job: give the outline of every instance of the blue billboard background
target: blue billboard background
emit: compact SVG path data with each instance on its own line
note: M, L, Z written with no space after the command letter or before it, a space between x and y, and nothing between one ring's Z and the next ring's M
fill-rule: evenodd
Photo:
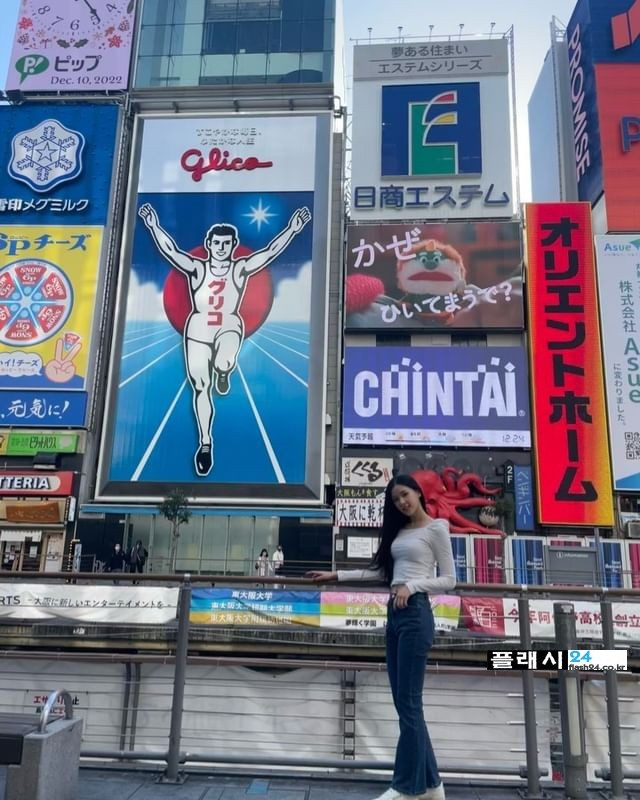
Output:
M87 400L87 392L47 390L35 391L6 390L0 392L0 422L1 426L22 427L39 427L43 426L54 427L83 427L85 423Z
M538 539L514 537L510 537L510 543L512 550L513 572L513 583L517 584L538 585L543 585L545 581L544 560L544 539Z
M568 55L570 64L576 56L577 48L581 48L579 63L570 68L570 93L573 117L572 123L574 134L574 150L579 147L582 137L586 134L588 138L589 163L578 177L578 198L582 201L595 203L603 192L603 173L599 121L597 107L597 94L594 64L594 55L593 26L591 16L590 0L581 0L575 8L567 29ZM574 154L574 161L577 170L577 161L583 159L583 153L578 160ZM580 122L586 114L586 127Z
M193 455L199 444L191 388L186 373L182 334L171 325L163 309L163 288L172 268L160 254L142 220L136 215L129 292L134 283L143 294L142 299L156 307L155 319L135 319L128 308L123 335L123 346L117 378L118 389L108 481L121 482L224 484L305 484L305 475L311 321L272 322L268 319L242 343L237 368L230 375L231 390L224 397L214 393L213 445L214 461L210 474L196 475ZM252 251L263 248L286 226L293 212L306 205L313 219L268 268L276 300L283 281L300 279L302 268L312 260L314 192L255 193L170 194L139 193L136 208L147 202L156 210L161 225L187 253L201 247L208 229L215 223L229 223L237 226L240 244ZM268 224L257 225L251 210L269 208Z
M574 21L580 19L582 25L588 26L589 31L589 51L593 63L640 63L640 10L637 0L581 0L573 13L568 30L570 36ZM615 30L619 31L618 36L614 35Z
M32 105L0 106L0 220L5 224L105 224L107 219L119 109L117 105L95 104L69 105L36 103ZM48 119L56 120L62 125L82 135L84 143L80 156L80 162L65 166L74 177L43 191L37 191L11 175L9 169L12 159L12 141L18 134L38 126ZM48 148L53 155L46 160L55 158L59 143L55 141ZM42 154L36 158L44 158L46 154Z

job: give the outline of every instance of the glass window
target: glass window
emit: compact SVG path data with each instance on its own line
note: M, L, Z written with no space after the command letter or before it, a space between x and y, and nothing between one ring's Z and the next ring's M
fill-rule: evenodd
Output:
M302 23L301 29L302 33L301 44L301 49L307 52L322 51L324 48L324 21L320 20L306 21Z
M197 86L200 81L201 56L188 55L190 56L175 56L170 59L170 64L167 79L168 85Z
M300 53L270 53L268 58L267 73L267 80L270 82L283 82L283 76L293 73L297 74L300 68ZM298 83L298 77L294 80Z
M178 542L178 548L176 566L176 571L191 572L198 572L201 568L201 553L203 532L202 530L203 516L199 515L193 514L188 525L181 526L180 535Z
M235 61L234 83L262 83L266 82L266 74L267 56L265 52L261 54L240 54L236 56Z
M203 52L215 54L231 54L236 52L237 28L237 23L233 22L216 22L205 24L203 35Z
M172 33L172 27L167 25L152 26L143 26L140 31L139 48L139 56L149 56L169 53Z
M138 540L142 540L143 545L149 552L149 557L153 556L150 550L151 536L151 530L153 519L153 515L129 515L129 527L130 541L129 545L133 546Z
M279 20L272 20L267 23L265 27L266 27L268 34L268 43L267 50L270 52L281 52L281 24Z
M191 24L174 26L171 42L171 55L200 55L202 51L203 31L203 24Z
M254 517L232 516L229 520L229 540L227 552L227 574L242 574L246 575L253 574L253 565L260 551L255 551L254 538Z
M301 15L305 20L316 19L321 19L325 18L325 14L330 10L325 8L325 0L298 0L301 7Z
M301 54L301 64L300 68L303 72L311 70L315 71L317 74L316 80L320 82L322 81L323 61L323 52L312 53L306 52Z
M201 570L205 572L212 572L224 574L226 570L227 547L228 541L228 530L229 516L204 516L204 525Z
M138 87L147 87L166 86L169 67L169 56L155 56L153 57L142 57L138 59L136 72L135 85Z
M207 55L203 57L201 65L201 83L230 83L233 74L234 64L234 55Z
M301 0L282 0L282 20L297 20L301 19L302 13L302 4Z
M268 26L260 21L243 21L238 23L237 32L237 53L266 53L268 37Z
M258 553L264 547L266 547L271 557L278 543L279 531L279 517L255 517L255 547Z
M172 535L172 527L170 522L161 515L155 515L154 540L154 547L153 572L171 572L170 556ZM189 522L180 526L180 539L177 541L180 547L180 540L183 536L187 542L191 541L195 531L197 536L201 530L202 516L193 514L190 519Z
M207 0L205 15L205 20L235 20L237 17L237 0Z
M270 0L242 0L238 5L238 20L249 19L255 20L258 19L267 19L269 15Z
M165 0L144 0L142 19L142 25L152 25L167 24L172 21L172 6L167 4Z
M281 28L281 52L299 52L301 48L301 24L296 21L283 21Z

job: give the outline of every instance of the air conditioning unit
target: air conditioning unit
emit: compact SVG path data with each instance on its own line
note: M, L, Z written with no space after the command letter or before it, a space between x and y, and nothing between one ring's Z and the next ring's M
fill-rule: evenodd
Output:
M640 539L640 519L632 520L627 522L626 526L626 530L628 538Z

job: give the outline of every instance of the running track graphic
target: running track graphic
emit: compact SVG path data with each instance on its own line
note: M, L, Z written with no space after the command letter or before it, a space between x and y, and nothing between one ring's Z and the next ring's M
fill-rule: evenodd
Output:
M239 483L304 483L305 471L309 361L309 326L305 323L266 323L243 342L236 369L230 376L231 391L224 398L212 393L215 411L212 430L214 465L208 476L200 477L195 472L193 458L198 443L191 388L185 373L182 336L164 322L139 322L126 326L119 374L113 447L109 476L111 481Z

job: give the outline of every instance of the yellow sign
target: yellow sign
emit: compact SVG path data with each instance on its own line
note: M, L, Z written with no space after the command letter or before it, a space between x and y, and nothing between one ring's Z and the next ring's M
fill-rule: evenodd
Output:
M103 231L103 226L66 226L0 226L0 389L54 389L81 390L85 388Z

